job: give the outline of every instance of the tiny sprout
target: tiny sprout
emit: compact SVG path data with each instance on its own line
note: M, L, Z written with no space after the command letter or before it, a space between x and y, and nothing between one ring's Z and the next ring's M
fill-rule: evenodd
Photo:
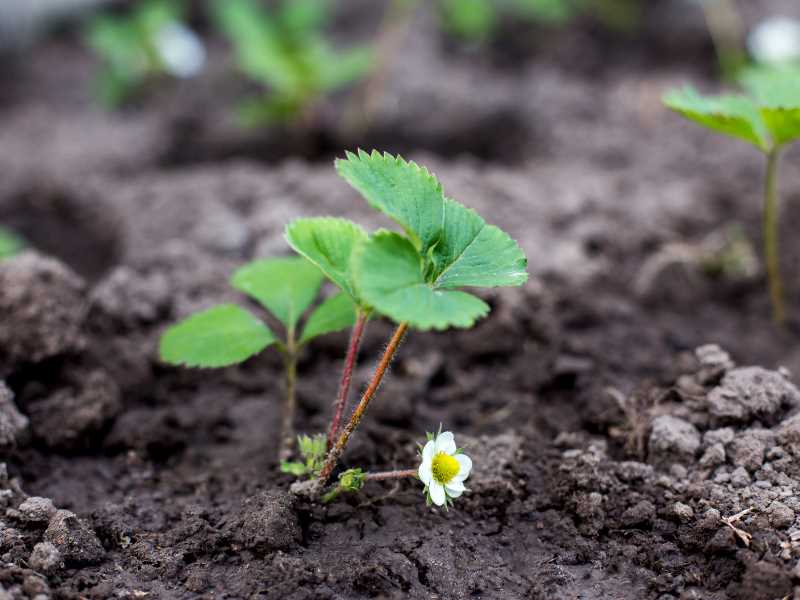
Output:
M314 265L300 257L256 260L238 269L231 278L232 286L257 301L283 325L286 335L281 341L263 321L245 309L233 304L222 304L190 316L167 330L160 340L160 353L162 360L172 365L205 368L219 368L241 363L273 345L283 354L286 377L286 399L282 426L279 459L284 460L289 457L294 440L293 425L296 401L295 396L297 361L302 347L318 336L342 330L352 325L355 315L353 303L346 294L338 294L322 302L307 318L298 336L299 321L316 299L324 277Z
M315 476L319 474L327 449L326 436L319 434L312 437L307 435L301 435L297 437L297 448L304 462L282 461L280 467L282 472L291 474L297 477L308 476Z
M761 151L766 160L763 219L764 252L774 321L781 323L785 318L783 287L779 264L778 221L778 171L781 152L786 145L800 139L800 70L786 69L750 69L743 74L740 81L748 94L702 96L691 88L669 92L664 99L665 105L685 117L719 133L748 142Z
M194 76L203 68L206 57L205 47L199 37L181 21L181 3L169 0L149 0L138 5L126 16L116 17L105 15L97 16L89 22L85 35L86 43L103 59L103 70L96 82L96 94L105 105L114 108L123 104L141 92L146 84L163 75L184 78Z

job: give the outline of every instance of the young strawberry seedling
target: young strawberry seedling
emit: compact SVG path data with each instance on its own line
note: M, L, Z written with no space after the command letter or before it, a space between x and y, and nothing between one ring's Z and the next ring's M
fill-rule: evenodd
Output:
M241 117L248 126L259 126L282 122L308 123L313 120L320 103L325 96L358 80L367 73L371 65L371 52L363 47L340 52L333 49L322 31L328 17L327 2L323 0L282 0L269 12L253 0L215 0L212 4L212 13L218 25L235 47L240 70L248 77L268 90L262 96L245 102L241 108Z
M294 439L293 425L296 402L297 363L300 351L308 342L321 335L345 329L354 323L355 315L353 303L346 294L337 294L324 301L310 313L302 328L298 329L300 320L318 296L324 278L317 268L301 257L257 260L238 269L231 278L231 286L257 301L282 324L285 330L285 337L281 339L263 322L246 309L234 304L221 304L193 315L167 330L161 338L160 353L162 360L172 365L206 368L218 368L240 363L274 345L284 357L286 384L286 397L281 432L279 458L284 461L290 454Z
M527 279L527 261L520 246L502 230L486 223L476 212L445 196L441 184L425 169L403 159L374 151L370 154L360 151L336 162L338 173L361 194L370 206L394 220L404 233L380 230L369 236L360 226L345 220L329 218L300 219L287 226L286 240L300 254L315 264L335 283L352 297L357 307L358 323L375 313L391 318L397 325L366 389L346 424L340 430L338 416L334 416L329 434L330 448L316 477L315 492L322 493L352 435L360 423L405 335L410 328L424 331L454 327L468 328L490 311L485 301L459 288L510 286L522 285ZM455 448L448 441L442 451L452 459L441 458L432 466L435 479L430 479L427 468L419 473L426 486L426 494L436 505L444 505L461 487L454 486L450 495L445 484L469 471L456 470ZM357 488L367 480L414 476L418 471L407 470L374 475L351 469L341 475L338 488ZM334 415L341 415L346 398L341 384ZM348 381L355 361L347 359L342 382ZM423 460L434 459L423 452Z
M796 70L749 70L743 75L742 82L747 94L702 96L690 87L666 94L664 101L667 106L685 117L719 133L743 140L753 145L764 154L766 162L763 199L763 224L764 252L774 321L781 323L785 318L783 288L779 264L778 221L778 171L781 152L786 145L800 138L800 75Z
M197 36L181 22L181 5L173 0L149 0L136 6L128 16L114 17L103 15L95 18L89 23L85 36L87 44L103 59L104 68L96 83L98 97L103 103L112 108L119 106L139 94L148 83L159 77L166 75L182 78L191 77L201 70L205 61L205 49Z

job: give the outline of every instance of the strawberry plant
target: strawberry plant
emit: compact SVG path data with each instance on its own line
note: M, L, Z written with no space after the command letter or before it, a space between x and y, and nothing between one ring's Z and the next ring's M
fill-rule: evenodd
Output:
M785 318L782 281L779 264L778 207L778 172L781 153L785 146L800 138L800 72L786 69L752 69L745 72L741 80L746 93L703 96L690 87L668 93L663 100L667 106L687 118L711 130L749 143L762 152L765 158L765 174L763 190L763 226L764 252L774 321L781 323Z
M212 3L212 14L219 27L235 47L240 70L253 81L266 89L260 97L246 101L241 107L240 114L246 125L257 126L279 122L307 122L312 119L319 104L326 95L347 86L363 77L371 67L371 52L365 48L357 48L345 51L335 51L324 35L323 29L328 17L327 4L324 0L283 0L269 11L253 0L217 0Z
M403 232L381 230L369 235L357 224L342 219L324 218L300 219L287 226L286 240L300 254L315 264L335 283L352 298L357 307L358 321L376 313L395 321L396 327L366 389L346 424L340 428L335 416L328 437L330 448L317 476L315 490L320 493L331 476L350 438L360 423L408 329L443 330L452 327L468 328L490 311L484 300L461 288L471 288L522 285L527 279L526 258L518 244L502 230L485 222L476 212L445 196L442 186L432 174L415 163L375 151L370 154L360 151L336 162L337 171L369 204L398 224ZM335 415L340 414L347 397L337 395ZM353 364L347 360L342 381L348 380ZM347 471L347 478L356 482L366 480ZM414 475L413 471L397 471L397 477Z
M148 0L137 5L129 15L117 17L102 14L89 22L85 35L86 42L98 55L103 63L103 70L96 82L96 92L100 100L109 107L117 107L140 93L149 82L166 75L182 78L193 76L201 70L205 61L205 50L198 37L181 22L181 9L179 4L172 0Z
M170 364L189 367L210 368L224 367L241 363L273 345L283 355L285 369L286 395L281 433L280 459L288 458L294 440L293 425L296 402L297 361L302 348L316 337L347 328L354 322L354 306L346 294L337 294L324 301L311 312L299 328L300 320L318 296L324 278L316 267L300 257L287 258L257 260L238 269L231 278L231 285L261 304L284 327L284 337L278 337L269 326L246 309L234 304L221 304L190 316L167 330L160 340L161 359Z
M423 167L388 154L357 152L335 162L339 173L370 205L394 221L402 231L379 230L371 234L355 222L335 217L300 218L288 224L284 237L300 257L257 261L241 268L232 276L232 286L258 301L284 325L285 337L279 340L270 328L248 311L234 304L219 305L191 316L168 330L161 339L161 358L168 363L193 367L221 367L239 363L273 345L285 356L287 393L280 469L299 477L307 477L315 494L321 495L350 439L363 418L407 332L471 327L490 310L483 300L462 288L521 286L527 279L527 259L516 241L496 226L489 225L474 211L445 196L441 183ZM299 460L289 461L298 351L305 343L320 335L353 325L327 435L298 436ZM428 439L419 468L378 473L349 468L325 497L330 499L343 491L357 491L367 481L420 476L428 502L445 507L465 490L463 483L473 464L454 445L452 432L441 433ZM343 423L354 368L367 321L381 315L397 324L366 388L347 421ZM341 291L311 312L298 336L298 321L312 304L325 277Z

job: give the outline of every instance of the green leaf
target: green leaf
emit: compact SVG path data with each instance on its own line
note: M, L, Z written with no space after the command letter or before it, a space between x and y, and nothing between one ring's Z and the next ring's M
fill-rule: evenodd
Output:
M253 0L215 0L211 5L211 14L218 26L235 46L240 69L251 78L272 87L285 95L289 95L300 86L301 76L282 37L276 21L269 15Z
M25 243L22 238L7 228L0 226L0 260L16 255L24 249Z
M327 299L311 313L306 323L300 340L301 344L309 341L318 336L343 330L353 326L356 319L356 306L348 294L341 292Z
M269 328L248 311L236 305L223 304L193 315L168 329L160 340L160 354L163 361L175 365L182 365L190 367L221 367L240 363L261 351L277 340Z
M733 137L742 139L754 145L763 151L767 152L772 144L768 136L766 126L761 117L757 105L751 100L742 96L724 95L713 97L704 97L688 86L684 90L670 92L664 98L665 105L687 118L715 131Z
M289 329L294 329L299 319L316 298L323 280L323 276L318 269L304 258L291 257L289 258L266 259L254 261L238 269L231 278L231 285L236 289L252 297L265 307Z
M380 312L398 322L406 321L418 329L445 329L451 326L460 327L471 327L478 318L488 315L489 307L479 298L464 292L432 288L424 279L423 262L417 250L410 241L396 233L381 230L357 249L354 258L354 271L359 292L366 301Z
M353 249L369 237L363 228L349 220L338 218L323 217L319 218L303 218L295 220L286 227L285 236L288 243L294 250L316 265L327 277L360 304L360 300L353 283L350 265Z
M308 470L305 464L300 462L282 461L280 467L281 472L290 474L299 477L305 475L308 471Z
M440 242L433 249L433 259L435 267L435 287L442 289L448 289L465 286L489 287L519 285L524 284L528 279L526 257L519 245L507 234L493 225L489 225L474 211L451 199L446 199L445 206L444 229Z
M753 68L745 70L741 78L742 85L754 98L759 105L760 113L776 144L784 144L792 142L800 138L800 69L787 67L781 68Z
M380 154L377 150L369 154L359 150L357 155L347 152L347 159L338 159L335 164L339 174L352 186L361 193L372 207L382 212L400 224L423 255L437 242L441 234L444 206L444 198L441 183L425 168L386 153Z
M336 54L330 51L326 52L325 62L326 66L320 72L320 88L327 91L336 90L362 78L372 68L374 60L373 52L367 48L357 48Z

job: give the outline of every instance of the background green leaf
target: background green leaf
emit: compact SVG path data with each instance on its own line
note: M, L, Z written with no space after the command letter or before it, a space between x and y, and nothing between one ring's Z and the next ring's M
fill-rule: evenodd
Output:
M231 286L257 300L289 329L294 329L299 319L314 301L318 293L324 277L319 269L304 258L298 257L267 259L254 261L238 269L231 278Z
M356 301L360 302L353 283L350 265L353 249L360 243L368 238L366 231L355 223L346 219L327 217L319 218L303 218L295 220L286 227L285 238L292 248L315 265L332 281Z
M310 314L306 322L301 336L300 343L305 343L318 336L343 330L353 326L356 319L356 306L350 296L343 291L326 300Z
M275 337L268 327L248 311L236 305L223 304L193 315L168 329L160 339L160 354L163 361L175 365L210 368L227 366L239 363L258 353L276 341Z
M715 131L730 136L742 139L765 151L769 150L771 143L767 133L766 126L761 117L757 105L751 100L742 96L725 95L713 97L705 97L698 94L694 89L688 87L682 90L670 92L664 98L665 105L687 118Z
M779 144L789 143L800 138L800 69L787 67L779 68L762 68L747 69L742 75L740 81L744 88L751 94L758 104L761 115L775 142Z
M25 241L19 236L7 228L0 226L0 259L8 258L17 254L25 248Z
M438 241L441 231L444 206L444 198L441 184L425 168L386 153L374 151L370 154L359 150L357 155L347 152L347 159L338 159L335 164L339 174L364 197L371 206L387 215L401 225L423 255Z
M492 287L500 286L521 285L527 281L527 260L524 253L516 241L497 227L488 224L474 211L448 198L445 203L445 212L443 233L440 242L434 247L433 256L435 267L435 287L442 289L448 289L465 286Z
M406 321L418 329L445 329L449 327L471 327L475 320L488 314L490 308L481 299L464 292L432 288L424 279L423 263L418 251L408 239L394 232L380 231L357 249L354 258L354 272L359 291L363 298L380 312L398 322Z

